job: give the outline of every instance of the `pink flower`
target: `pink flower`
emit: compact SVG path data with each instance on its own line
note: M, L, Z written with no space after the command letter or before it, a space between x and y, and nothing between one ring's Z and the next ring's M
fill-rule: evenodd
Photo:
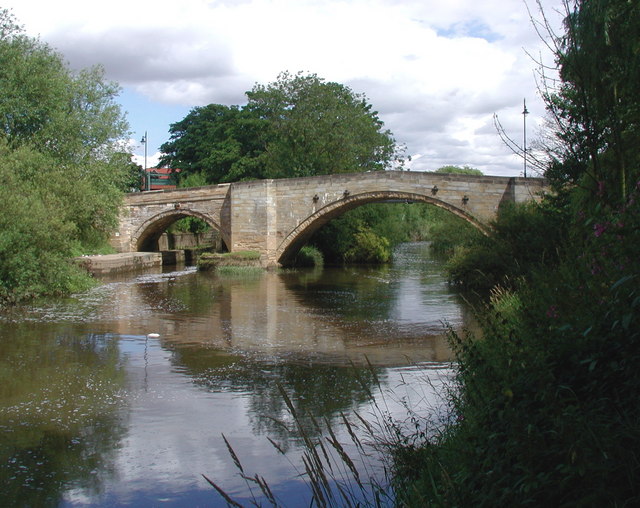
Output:
M597 223L593 226L594 232L595 237L600 237L607 229L609 225L610 224L606 222L604 223Z

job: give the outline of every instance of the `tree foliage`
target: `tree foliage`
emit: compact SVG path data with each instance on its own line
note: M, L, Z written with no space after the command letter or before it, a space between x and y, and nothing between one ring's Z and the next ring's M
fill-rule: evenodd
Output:
M180 183L196 174L202 175L206 183L211 184L263 177L262 173L261 162L265 155L263 133L266 128L266 123L245 108L215 104L194 108L184 119L170 126L170 140L162 145L160 149L163 154L160 160L160 165L180 170L178 177Z
M640 4L626 0L564 0L565 16L563 35L555 35L550 31L552 48L561 79L558 84L547 79L543 95L554 124L555 142L547 147L552 162L545 175L558 184L578 184L590 189L598 200L606 196L608 201L618 203L626 197L640 172L640 156L637 147L640 142L640 95L637 90L640 79Z
M181 170L181 179L195 172L203 172L209 184L247 179L292 177L385 169L400 158L400 152L390 132L384 129L382 122L365 97L338 83L326 82L314 74L309 75L282 73L275 82L265 85L256 84L247 94L248 102L244 107L213 104L192 109L185 119L170 126L171 139L161 146L162 156L159 164Z
M546 90L545 100L555 122L550 133L556 141L548 146L551 161L546 174L556 185L557 192L542 203L507 209L501 212L492 234L454 259L452 277L466 286L493 290L482 317L482 339L450 333L457 360L457 382L450 401L454 412L449 426L437 436L413 436L402 443L397 454L396 491L401 506L634 506L640 504L640 407L637 394L640 389L640 296L637 283L640 276L640 174L638 154L640 36L640 6L636 0L565 0L565 34L550 38L561 81Z
M476 175L480 176L483 175L482 171L480 170L466 165L462 167L454 165L447 165L439 168L434 172L439 173L448 173L459 174Z
M14 300L37 294L68 291L79 282L67 258L86 247L94 247L104 242L116 222L122 192L131 182L131 161L120 142L126 134L127 125L114 99L119 90L115 84L105 81L102 69L98 67L72 72L58 53L42 41L26 36L8 10L0 10L0 148L0 172L3 184L0 188L1 217L0 230L0 300Z
M274 178L297 176L305 176L384 169L391 163L396 147L390 132L383 129L383 124L363 94L358 94L342 84L324 81L314 74L310 75L282 73L277 81L266 86L256 85L247 95L249 99L248 108L268 123L272 136L265 144L268 156L265 169L267 177Z

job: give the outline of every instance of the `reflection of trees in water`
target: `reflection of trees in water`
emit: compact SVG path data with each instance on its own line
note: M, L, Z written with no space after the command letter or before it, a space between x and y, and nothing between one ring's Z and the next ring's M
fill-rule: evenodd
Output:
M219 284L212 283L212 276L204 272L186 275L182 274L178 275L167 274L154 276L153 281L144 281L136 285L137 292L142 298L144 302L150 309L171 312L184 312L194 315L208 315L211 311L212 304L218 301L225 292L225 287Z
M285 444L301 437L292 419L281 390L285 391L300 419L306 434L313 436L322 432L313 423L312 418L322 425L324 419L332 420L339 417L341 412L345 412L370 400L370 396L376 389L376 378L382 371L369 366L335 365L310 361L298 362L290 358L251 358L222 356L219 351L192 347L183 347L174 351L173 362L184 368L196 384L212 391L236 391L247 395L249 408L248 415L256 434L267 434Z
M334 320L335 325L349 331L355 323L359 324L358 332L361 337L375 337L375 342L395 342L400 339L412 339L445 332L444 322L474 327L473 311L459 294L447 283L444 270L445 259L434 257L427 242L401 244L395 248L392 263L380 266L361 266L329 267L319 274L302 270L287 272L280 275L287 290L296 295L296 302ZM408 318L408 322L400 324L401 318ZM424 327L420 330L416 328L417 323ZM406 332L399 330L404 325Z
M11 325L9 331L0 326L0 387L0 427L4 430L0 436L0 482L4 506L58 506L65 491L76 488L99 493L104 476L112 473L113 456L123 430L118 410L121 406L120 392L125 381L116 342L108 336L92 334L42 337L42 327L36 331L30 330L28 325Z
M322 277L309 280L303 270L299 273L292 272L281 275L287 289L295 294L299 302L308 306L313 309L319 309L343 320L351 321L355 320L366 321L370 319L381 320L388 319L394 306L395 289L387 278L389 266L361 267L330 267L325 269Z

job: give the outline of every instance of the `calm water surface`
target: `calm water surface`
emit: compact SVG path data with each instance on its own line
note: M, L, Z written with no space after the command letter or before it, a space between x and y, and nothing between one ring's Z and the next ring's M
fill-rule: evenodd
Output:
M406 404L425 415L438 413L443 384L450 374L450 354L442 333L444 321L456 327L470 326L470 313L443 279L441 263L428 258L427 244L405 244L396 251L393 265L381 268L339 268L230 277L198 273L191 267L108 280L88 293L5 311L0 317L0 494L2 506L67 507L92 506L227 506L223 499L204 481L203 473L244 503L250 499L246 482L240 478L221 435L227 436L247 474L262 474L286 506L308 505L308 488L299 478L301 442L280 390L286 391L297 411L335 425L339 440L349 441L340 416L359 414L376 421L376 407L400 421L407 418ZM305 419L308 434L320 437L322 432ZM278 454L266 437L278 443L286 456ZM375 473L380 464L374 456L368 468Z

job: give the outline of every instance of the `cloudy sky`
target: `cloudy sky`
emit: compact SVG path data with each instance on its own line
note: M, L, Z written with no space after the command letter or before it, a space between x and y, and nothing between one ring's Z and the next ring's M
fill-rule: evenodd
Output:
M523 163L501 143L493 124L494 112L513 139L523 139L523 99L527 100L527 138L532 139L544 116L544 108L536 89L535 64L527 53L552 61L532 26L524 0L108 0L0 0L0 6L11 9L28 34L38 36L60 51L74 68L103 65L108 78L118 82L123 90L119 98L132 129L132 149L140 162L145 150L140 138L148 131L148 166L153 164L159 145L168 140L169 125L182 119L194 107L212 103L244 105L246 92L256 83L268 84L282 71L314 73L327 80L339 82L366 96L399 143L406 144L412 170L434 170L445 164L468 165L494 175L519 175ZM542 0L546 14L554 18L561 0ZM537 14L536 0L526 0L533 14Z

